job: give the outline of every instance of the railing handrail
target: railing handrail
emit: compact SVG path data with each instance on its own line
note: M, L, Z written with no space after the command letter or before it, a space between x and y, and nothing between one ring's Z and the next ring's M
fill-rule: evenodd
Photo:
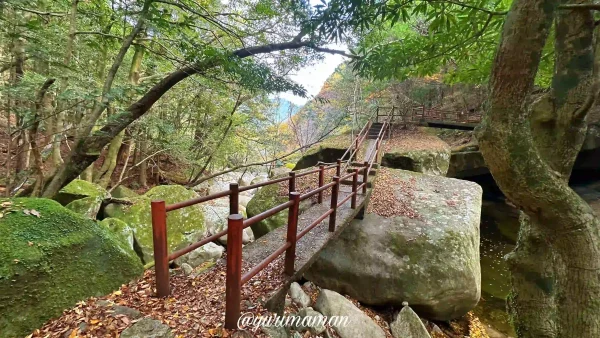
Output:
M338 160L335 164L327 165L319 161L318 168L301 172L290 172L289 177L284 177L239 188L238 183L231 183L228 190L168 205L163 201L152 201L152 217L157 296L166 296L170 294L169 275L169 262L225 235L228 236L226 286L226 328L235 328L240 314L241 286L253 277L279 256L285 252L284 272L291 276L294 272L295 251L297 241L329 217L329 232L335 232L337 209L350 200L351 208L356 209L358 192L367 193L368 178L377 159L385 132L389 132L390 120L394 111L393 107L387 114L375 141L376 148L364 165L345 175L341 174L342 163L349 164L367 135L373 119L373 114L343 155L351 154L348 160ZM170 254L168 253L166 219L167 212L216 199L229 195L230 205L230 212L227 229L212 235ZM245 228L270 217L288 208L287 238L285 243L242 276L242 234ZM245 220L238 212L238 197L240 192L279 183L288 181L289 200L273 207ZM299 232L297 231L300 202L318 194L318 203L323 203L323 192L331 187L331 200L330 207L314 221ZM295 191L296 178L317 173L319 174L318 187L303 194ZM352 178L352 192L338 202L341 181ZM330 183L324 184L324 171L336 168L336 174ZM359 186L358 178L361 173L363 178Z

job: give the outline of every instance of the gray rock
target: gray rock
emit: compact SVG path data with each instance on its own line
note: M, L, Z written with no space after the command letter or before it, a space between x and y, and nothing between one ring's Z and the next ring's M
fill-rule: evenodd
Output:
M479 249L481 201L482 191L480 186L472 182L399 170L389 170L403 182L415 182L411 190L412 198L407 198L398 186L395 192L405 207L411 209L418 217L397 216L388 218L367 212L363 221L354 221L341 233L339 238L330 242L304 276L321 287L349 295L362 303L372 305L401 305L403 301L408 301L413 309L426 318L436 320L451 320L462 316L477 305L481 292L481 278Z
M394 151L385 153L382 159L382 165L386 167L408 170L427 174L445 176L448 171L451 153L449 147L438 149L416 150L408 150Z
M278 326L272 325L274 326L262 326L261 328L262 332L268 336L270 338L288 338L290 332L288 328L282 326Z
M375 322L347 299L341 295L333 291L323 289L320 293L314 308L324 315L328 317L328 320L340 337L345 338L367 337L372 338L386 338L385 333ZM332 316L346 316L348 317L335 317L341 320L334 321Z
M111 309L114 313L116 315L124 315L130 318L131 319L137 319L142 317L143 316L141 312L135 309L129 307L118 305L113 305Z
M192 269L206 262L211 261L215 261L219 259L223 255L224 249L222 246L210 242L196 249L189 253L176 259L175 263L180 266L183 266L184 263L188 264Z
M233 333L232 338L254 338L254 335L251 333L245 330L241 330L239 331L235 331L237 332Z
M300 324L295 327L296 330L301 332L310 331L312 335L317 335L322 333L326 330L325 324L327 320L322 314L316 311L310 307L306 307L299 311L298 315L301 319Z
M122 338L173 338L174 336L169 327L158 320L154 320L150 318L144 318L134 324L123 331L120 336Z
M392 335L396 338L431 338L424 325L418 315L408 306L404 306L394 321L390 324L390 328Z
M298 283L295 282L290 285L289 295L294 303L302 308L308 307L310 305L311 301L310 297L305 293Z
M181 266L182 271L183 269L184 274L188 276L192 274L193 272L193 267L192 267L187 263L182 263Z

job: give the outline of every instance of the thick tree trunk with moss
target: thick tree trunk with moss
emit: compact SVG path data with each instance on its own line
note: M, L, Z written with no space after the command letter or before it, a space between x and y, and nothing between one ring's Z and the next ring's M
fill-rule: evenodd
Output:
M490 80L490 106L478 134L480 148L494 178L508 199L523 212L517 249L509 256L513 286L509 306L514 316L518 337L572 337L587 338L600 337L600 248L599 221L588 204L579 197L567 184L576 157L581 147L586 131L585 115L597 95L598 84L593 49L593 18L590 12L559 9L560 2L551 0L515 0L506 21ZM527 108L526 103L531 92L544 45L549 35L550 27L556 18L555 71L551 92Z

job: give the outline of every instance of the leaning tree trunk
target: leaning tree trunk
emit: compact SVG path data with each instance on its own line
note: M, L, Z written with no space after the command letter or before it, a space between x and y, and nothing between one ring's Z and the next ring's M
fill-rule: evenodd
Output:
M560 2L547 0L515 0L506 21L490 80L490 107L478 133L480 148L494 178L502 191L523 213L517 249L509 257L513 286L510 304L519 337L569 337L587 338L600 337L600 302L597 295L600 291L600 222L588 204L568 186L568 180L576 157L584 140L586 129L585 116L597 94L598 61L594 59L593 46L594 21L589 11L559 9ZM526 104L532 91L543 48L556 17L555 72L550 93L538 100L528 109Z

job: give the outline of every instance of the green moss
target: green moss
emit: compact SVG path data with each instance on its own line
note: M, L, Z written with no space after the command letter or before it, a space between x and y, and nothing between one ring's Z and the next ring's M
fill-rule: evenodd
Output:
M107 218L98 223L107 228L112 232L117 235L117 237L121 240L131 248L133 249L134 245L134 238L133 231L128 224L118 219L114 218Z
M0 219L0 314L0 331L3 337L22 337L41 325L50 318L58 316L65 309L91 296L99 296L110 292L143 273L142 264L133 251L126 246L104 227L69 210L52 200L31 198L19 198L10 200L0 200L0 202L12 201L11 212L6 214L7 208L3 209L4 217ZM23 210L34 210L40 213L40 217L26 214Z
M111 195L116 198L134 198L139 196L137 193L130 189L122 185L118 186L112 190Z
M288 197L284 196L279 196L279 184L273 184L261 188L250 201L247 206L246 210L248 217L252 217L278 205L288 201ZM283 225L287 224L288 213L287 209L251 226L253 232L256 238L260 237L273 230Z
M171 204L199 197L194 191L189 190L182 186L172 185L156 186L150 190L145 195L135 198L129 199L134 205L110 204L105 209L105 215L109 217L120 219L127 224L133 229L136 242L140 247L144 263L150 263L153 259L153 245L151 211L151 200L164 200L167 204ZM200 205L195 205L173 211L168 213L167 224L167 237L170 253L184 243L193 240L206 233L204 214Z
M70 203L75 200L80 199L84 197L97 197L101 199L105 199L110 197L110 194L103 188L98 185L92 183L87 181L83 180L76 179L60 190L55 199L57 201L62 205L66 205Z
M100 209L102 203L102 199L94 196L89 196L91 197L86 197L81 199L75 200L66 205L66 209L67 208L75 212L91 219L95 219Z

